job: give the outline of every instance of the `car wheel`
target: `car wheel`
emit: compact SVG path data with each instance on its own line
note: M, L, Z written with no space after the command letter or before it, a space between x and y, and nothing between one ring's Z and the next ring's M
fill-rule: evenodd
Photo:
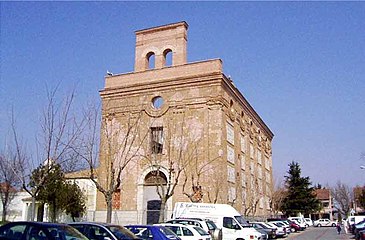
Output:
M296 232L296 229L295 228L291 228L291 232Z
M215 229L213 233L213 237L211 237L215 240L222 240L222 229Z
M335 227L337 225L334 223L333 222L332 227Z
M319 227L321 227L321 224L316 225Z

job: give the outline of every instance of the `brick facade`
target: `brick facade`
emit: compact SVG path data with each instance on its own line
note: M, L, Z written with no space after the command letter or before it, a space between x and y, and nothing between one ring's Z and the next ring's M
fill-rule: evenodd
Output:
M251 201L257 201L257 209L255 215L269 215L269 206L268 202L272 189L272 154L271 143L274 135L233 83L222 71L222 61L218 59L187 63L187 23L180 22L172 24L136 31L135 72L105 76L105 87L101 91L103 120L110 118L125 138L128 123L139 121L133 134L139 139L134 141L131 148L137 152L122 174L122 183L120 195L114 199L120 199L121 204L114 204L122 211L134 213L138 223L146 223L145 213L148 201L159 199L146 177L157 167L168 181L170 172L177 175L178 163L169 164L169 159L177 157L172 150L180 149L188 166L185 173L190 176L195 166L206 166L199 179L199 192L194 194L195 199L205 202L230 203L243 214ZM167 216L177 201L190 201L182 192L184 173L182 173L173 197L167 202ZM97 179L104 182L108 174L106 153L102 151L100 155L100 175ZM97 210L105 210L105 204L102 196L98 193L97 202ZM158 140L158 134L150 134L157 129L163 130L163 139ZM106 136L102 134L101 150L106 147ZM150 143L154 141L157 145L160 140L162 148L158 150ZM166 65L168 55L172 56L170 66ZM186 186L191 189L191 178L189 177ZM190 161L186 158L193 156Z

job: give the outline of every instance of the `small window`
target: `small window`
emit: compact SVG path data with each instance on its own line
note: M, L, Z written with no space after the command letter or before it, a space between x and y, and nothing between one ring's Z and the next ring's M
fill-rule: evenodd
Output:
M149 52L146 56L148 65L148 69L154 69L155 67L155 54L153 52Z
M163 127L152 127L151 130L151 150L153 154L162 154L163 146Z
M164 102L163 98L159 96L155 97L152 99L152 104L155 109L159 109L163 106Z
M165 60L164 66L172 66L172 50L170 49L166 49L163 54L164 56L164 62Z

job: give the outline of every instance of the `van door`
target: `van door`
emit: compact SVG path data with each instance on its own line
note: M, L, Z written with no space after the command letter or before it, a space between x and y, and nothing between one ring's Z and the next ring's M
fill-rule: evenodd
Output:
M223 240L234 240L238 238L239 238L239 236L241 228L237 221L234 218L230 217L223 217L223 226L222 230ZM245 236L241 236L242 239Z

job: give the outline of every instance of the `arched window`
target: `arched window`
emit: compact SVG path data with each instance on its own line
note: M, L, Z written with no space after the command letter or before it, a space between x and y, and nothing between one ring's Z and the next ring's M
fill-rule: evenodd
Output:
M158 185L162 184L163 185L167 184L167 179L165 175L165 174L160 171L155 170L150 172L146 175L146 176L144 181L145 185Z
M164 61L164 66L172 66L172 51L171 49L166 49L163 53L164 59L165 63Z
M149 52L146 56L147 61L148 65L148 69L154 69L155 67L155 54L153 52Z

